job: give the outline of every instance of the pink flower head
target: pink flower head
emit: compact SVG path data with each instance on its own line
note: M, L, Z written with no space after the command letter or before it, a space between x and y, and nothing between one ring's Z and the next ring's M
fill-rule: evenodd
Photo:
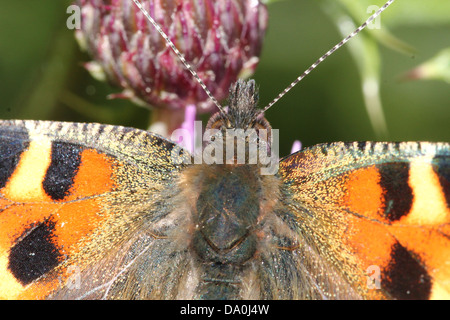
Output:
M206 94L158 32L146 19L132 0L77 0L76 4L82 8L82 25L76 34L81 46L87 50L93 59L92 63L87 64L88 70L122 88L123 92L119 96L136 100L153 107L180 111L189 105L195 105L198 112L210 112L214 106ZM227 96L230 85L235 82L240 74L248 75L254 72L258 62L267 25L267 11L265 6L257 0L140 0L144 7L164 31L200 77L216 99L220 101Z

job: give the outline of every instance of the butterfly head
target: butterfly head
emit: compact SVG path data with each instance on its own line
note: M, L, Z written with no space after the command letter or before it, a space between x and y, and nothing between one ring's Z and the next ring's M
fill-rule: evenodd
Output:
M269 123L265 118L262 111L257 108L259 94L254 80L238 80L230 89L228 102L229 104L225 112L218 112L211 117L207 125L207 129L215 129L220 131L241 129L245 130L252 129L256 130L257 134L261 130L266 130L270 135L271 127Z
M226 163L231 164L259 164L278 163L278 154L272 152L273 136L273 130L268 121L264 118L264 114L261 110L257 108L258 100L258 91L254 80L239 80L231 87L228 101L229 103L228 107L218 112L211 117L207 125L206 130L211 136L211 146L217 149L223 148L223 154L226 154Z

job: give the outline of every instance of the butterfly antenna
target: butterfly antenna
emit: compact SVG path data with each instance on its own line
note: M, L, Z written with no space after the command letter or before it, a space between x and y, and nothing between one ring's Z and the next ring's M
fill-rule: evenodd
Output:
M328 57L341 47L352 38L360 32L372 21L378 16L389 6L395 1L393 0L389 0L376 12L366 20L363 24L350 34L344 39L337 44L331 49L323 55L316 61L305 71L296 79L285 89L274 99L263 109L263 112L267 111L271 107L296 85L298 83L303 79L322 62Z
M184 65L186 69L190 71L190 72L208 96L222 113L226 116L226 114L223 108L220 104L214 97L200 78L197 73L186 60L183 55L176 47L159 25L150 15L140 2L139 0L133 0L133 1L139 9L144 15L148 20L156 29L161 35L165 40L166 42L178 57Z

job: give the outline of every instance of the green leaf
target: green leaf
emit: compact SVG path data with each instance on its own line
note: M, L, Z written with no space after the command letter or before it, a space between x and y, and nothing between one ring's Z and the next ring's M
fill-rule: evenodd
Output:
M346 45L356 63L361 79L361 88L367 112L373 129L377 137L382 139L388 137L388 131L381 101L380 90L380 68L381 60L379 50L376 39L367 35L367 33L361 33L349 41ZM358 26L349 14L346 13L342 8L331 1L326 1L324 9L334 21L343 38L353 32ZM352 8L356 8L354 2L343 0L341 2L348 3ZM374 32L379 31L379 29L374 29Z
M433 57L427 61L423 63L416 68L407 73L404 78L406 79L413 80L417 79L424 80L441 80L446 82L450 84L450 46L449 48L444 49L439 52Z

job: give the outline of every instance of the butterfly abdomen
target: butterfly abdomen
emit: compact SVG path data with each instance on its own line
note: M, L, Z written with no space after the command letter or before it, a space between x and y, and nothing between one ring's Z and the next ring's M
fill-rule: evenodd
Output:
M265 217L271 214L273 203L266 201L263 197L265 191L272 188L277 189L279 185L275 176L260 176L260 168L256 165L194 165L183 172L181 181L187 181L191 188L184 188L191 191L186 196L190 205L192 228L191 240L189 247L198 275L198 283L193 294L196 299L238 299L249 294L247 282L251 274L257 269L261 248L265 247L264 242L264 235ZM266 180L274 180L270 185Z
M257 245L256 227L260 212L259 201L261 189L255 166L244 166L216 165L215 170L204 176L200 186L193 214L193 221L196 227L193 235L192 250L197 257L202 269L202 278L198 290L201 298L214 298L223 297L223 291L230 292L234 297L239 280L236 279L236 269L241 269L254 256Z

